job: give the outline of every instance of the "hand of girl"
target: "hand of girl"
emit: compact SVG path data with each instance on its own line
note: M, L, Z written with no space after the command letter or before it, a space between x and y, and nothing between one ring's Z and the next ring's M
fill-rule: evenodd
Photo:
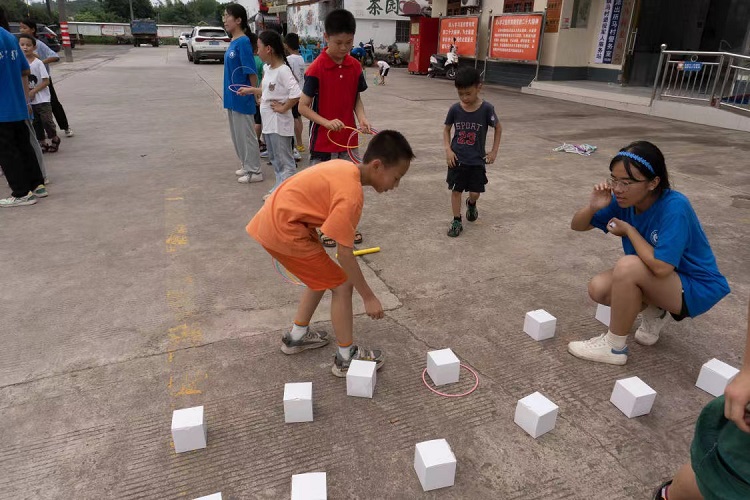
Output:
M621 237L626 236L628 231L632 226L626 222L616 218L612 218L607 225L608 232L617 236Z
M604 182L595 185L591 195L589 205L592 210L597 211L607 207L611 202L611 189L606 182Z
M256 90L260 90L253 87L247 86L249 87L241 87L237 92L238 95L244 96L256 94Z
M278 101L271 101L270 106L274 112L281 114L282 114L289 110L285 108L285 104L282 103Z

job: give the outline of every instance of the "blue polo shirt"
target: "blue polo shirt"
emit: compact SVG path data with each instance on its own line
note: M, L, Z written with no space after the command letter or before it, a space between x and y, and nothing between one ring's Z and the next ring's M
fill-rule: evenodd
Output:
M14 35L0 27L0 90L0 122L17 122L30 118L23 87L22 72L30 69L28 62L21 49L18 41Z
M360 63L354 58L347 54L341 64L335 63L325 49L306 70L303 90L304 94L313 99L312 109L326 120L340 119L346 126L352 127L356 126L354 110L358 94L366 90L367 86ZM342 152L348 149L335 145L328 137L328 130L312 121L310 133L310 150L317 152ZM350 130L344 129L330 134L333 141L345 146L351 134Z
M645 212L637 214L634 207L620 208L614 196L609 206L597 212L591 220L591 225L607 232L606 225L613 216L632 225L647 242L654 247L654 257L673 266L681 279L685 301L690 317L695 317L707 311L730 291L726 278L720 273L714 256L706 236L688 199L682 194L673 190L667 190ZM622 237L622 244L625 255L637 255L632 243L627 237Z
M224 63L224 80L223 103L225 109L229 109L243 114L254 115L256 111L255 95L240 96L229 90L229 84L243 84L250 85L249 75L258 74L251 44L249 38L244 35L233 40L230 44L225 54Z

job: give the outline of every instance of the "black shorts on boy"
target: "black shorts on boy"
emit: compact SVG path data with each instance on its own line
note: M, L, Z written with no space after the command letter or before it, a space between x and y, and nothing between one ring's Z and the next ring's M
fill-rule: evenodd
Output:
M468 192L481 193L485 192L485 186L488 182L485 165L474 166L461 164L460 162L454 167L448 169L446 181L450 190L460 192Z

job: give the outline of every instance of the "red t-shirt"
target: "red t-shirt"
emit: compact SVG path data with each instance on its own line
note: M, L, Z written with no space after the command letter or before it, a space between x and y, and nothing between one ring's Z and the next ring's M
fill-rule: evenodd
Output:
M368 88L359 61L347 54L342 63L337 65L324 50L306 70L303 93L313 99L312 109L322 117L329 120L340 119L346 126L356 127L354 110L358 94ZM328 135L328 130L313 122L310 133L310 150L318 152L342 152L348 150L332 143ZM347 129L335 132L331 132L330 136L333 141L341 145L346 145L352 131Z

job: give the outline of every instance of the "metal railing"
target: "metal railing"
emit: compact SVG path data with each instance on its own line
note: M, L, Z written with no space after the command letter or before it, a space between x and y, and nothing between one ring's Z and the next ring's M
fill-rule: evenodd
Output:
M666 45L662 45L660 58L652 94L651 101L655 99L685 101L697 104L703 103L716 108L724 108L750 115L750 56L721 52L687 51L666 50Z

